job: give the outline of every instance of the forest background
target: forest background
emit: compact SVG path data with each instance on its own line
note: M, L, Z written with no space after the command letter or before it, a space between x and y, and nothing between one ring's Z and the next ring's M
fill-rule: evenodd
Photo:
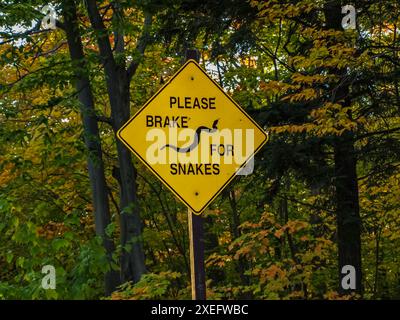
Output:
M360 0L353 4L356 10L356 29L344 29L342 7L351 3L335 0L266 1L256 0L151 0L79 1L1 0L0 9L0 299L190 299L190 272L188 246L187 209L116 139L115 132L181 67L187 49L197 48L201 55L200 63L214 78L270 135L269 143L256 155L254 174L236 178L204 213L206 252L207 297L216 299L400 299L400 293L400 40L400 2L391 0L372 1ZM353 290L343 290L340 284L344 265L354 265L357 287ZM44 265L55 266L57 287L46 291L41 285ZM42 9L46 4L56 19L50 19Z

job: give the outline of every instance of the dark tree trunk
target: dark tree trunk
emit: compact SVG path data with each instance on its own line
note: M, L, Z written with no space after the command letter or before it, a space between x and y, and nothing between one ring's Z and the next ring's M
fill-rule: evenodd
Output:
M103 163L101 143L97 119L95 113L94 102L89 78L87 74L84 53L79 29L75 3L74 0L65 0L63 4L64 25L71 59L74 66L76 81L76 87L80 104L81 117L83 124L85 144L88 152L88 169L91 186L94 210L96 234L101 237L109 260L111 262L114 249L114 243L106 234L105 230L110 221L110 215L108 193ZM114 291L119 283L118 273L114 271L109 271L105 277L105 290L107 295Z
M123 250L121 258L121 278L122 282L131 281L137 282L146 271L145 266L145 260L143 247L143 243L141 238L142 228L140 217L140 208L138 203L136 185L136 172L132 162L131 152L116 138L120 175L121 190L120 195L120 199L121 217L120 221L121 235L121 244L124 248L127 244L132 247L128 250ZM119 82L121 86L118 94L119 100L112 110L113 127L115 132L130 118L129 93L129 85L125 86L127 80L125 79ZM120 78L124 77L123 73Z
M361 241L360 237L361 229L361 221L359 213L358 187L357 180L355 152L351 133L349 133L337 138L334 149L335 167L336 206L337 214L337 230L339 258L339 277L340 281L339 292L343 294L354 290L344 290L341 285L342 279L346 274L342 274L342 268L346 265L350 265L354 267L356 272L356 287L355 292L362 293L361 279L362 281L361 256Z
M336 137L334 144L335 178L337 227L339 266L339 292L343 294L348 294L352 292L362 293L361 239L361 222L359 208L358 187L356 165L357 162L355 154L353 133L347 131L340 136ZM324 9L327 29L343 30L341 24L342 20L341 5L340 1L336 0L328 0L325 4ZM351 102L351 98L349 95L349 84L344 81L336 83L336 88L332 90L332 101L341 103L345 106L350 106ZM355 267L356 285L355 290L342 288L342 278L347 275L342 273L342 268L347 265ZM347 75L346 70L332 69L331 72L341 77L342 81Z
M121 256L121 278L122 282L131 281L137 282L146 271L143 245L141 236L142 232L142 228L140 216L140 210L137 197L136 186L136 173L132 162L131 153L116 137L120 182L120 200L121 216L120 220L122 255ZM125 65L124 59L117 64L114 58L107 30L105 27L95 0L86 0L89 18L96 34L101 57L105 72L107 89L110 103L113 128L115 133L130 118L130 79L134 71L128 72ZM120 43L116 48L119 53L123 53L123 45ZM116 38L121 39L120 35L116 34Z

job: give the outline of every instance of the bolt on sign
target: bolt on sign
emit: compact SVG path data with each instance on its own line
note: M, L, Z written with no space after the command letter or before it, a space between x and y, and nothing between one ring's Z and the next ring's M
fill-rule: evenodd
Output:
M223 90L194 60L189 60L180 69L122 128L118 131L117 136L170 190L196 214L200 214L217 196L252 158L255 153L266 143L268 136Z

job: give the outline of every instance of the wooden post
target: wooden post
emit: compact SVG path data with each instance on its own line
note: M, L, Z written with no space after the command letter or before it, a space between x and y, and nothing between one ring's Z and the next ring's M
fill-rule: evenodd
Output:
M204 255L203 223L203 219L200 215L196 215L192 213L190 209L188 209L189 232L190 244L190 259L191 273L192 295L192 300L206 300L205 270Z
M193 214L189 208L188 211L188 224L190 244L189 246L190 250L191 283L192 289L192 300L206 300L205 268L204 257L204 239L203 220L201 216ZM199 63L200 57L198 50L187 50L185 60L187 61L191 59L195 60Z

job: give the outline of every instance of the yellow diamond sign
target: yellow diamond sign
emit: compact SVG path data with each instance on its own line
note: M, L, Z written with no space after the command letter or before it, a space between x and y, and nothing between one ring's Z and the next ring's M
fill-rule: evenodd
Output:
M264 144L267 140L268 136L223 90L194 60L189 60L118 132L119 139L181 200L196 214L200 214L210 203L228 184L249 163L253 156Z

